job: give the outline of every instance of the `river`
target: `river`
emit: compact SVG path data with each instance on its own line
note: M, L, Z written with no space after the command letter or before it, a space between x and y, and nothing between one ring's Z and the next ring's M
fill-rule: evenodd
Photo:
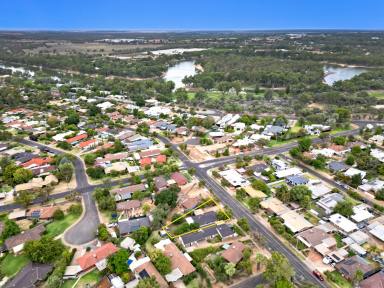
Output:
M325 75L324 79L324 83L330 86L331 86L337 81L349 80L350 79L367 71L367 69L359 67L345 67L337 66L327 65L323 67Z
M189 76L193 76L197 73L195 67L195 62L193 61L183 61L171 67L169 67L165 74L163 78L167 81L171 81L175 83L175 89L185 87L185 84L181 82L185 77Z

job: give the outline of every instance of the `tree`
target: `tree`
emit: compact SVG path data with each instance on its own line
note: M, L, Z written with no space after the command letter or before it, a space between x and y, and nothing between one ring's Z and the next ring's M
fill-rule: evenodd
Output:
M67 183L70 182L71 179L74 171L74 167L72 163L68 162L66 162L64 163L59 165L58 170L59 177L60 179L64 179Z
M273 91L270 89L269 89L265 91L264 97L266 101L271 101L273 98Z
M12 220L9 220L7 219L4 224L4 228L2 233L1 234L1 239L4 240L10 237L20 233L21 231L20 227Z
M30 191L23 191L19 192L15 199L17 203L25 207L25 208L28 207L35 198L35 196L34 194L29 192Z
M60 220L64 219L65 216L63 211L61 209L57 209L54 213L53 215L53 219L56 220Z
M305 151L309 151L312 144L312 140L310 138L306 137L301 139L298 142L299 149L303 152Z
M69 125L73 124L76 125L80 122L80 118L78 114L75 110L71 109L69 110L68 110L67 114L67 118L65 119L65 123Z
M84 157L84 162L88 165L93 165L97 157L97 155L92 153L88 153L90 154L86 154Z
M86 169L86 172L91 178L95 179L99 179L103 178L105 174L104 173L104 169L102 167L98 166L96 167L90 167Z
M44 236L39 240L26 241L24 248L24 253L29 257L32 262L43 263L51 263L55 260L62 254L65 249L65 247L60 240L55 240L50 237Z
M360 173L356 174L351 177L351 186L355 188L362 184L362 177Z
M132 233L132 237L138 244L142 245L146 242L150 235L150 229L149 227L141 226L140 228Z
M106 226L104 225L106 224L101 224L98 226L97 235L98 239L102 241L107 241L109 237L110 236Z
M32 179L33 178L33 174L31 170L23 168L19 168L14 172L13 177L14 183L17 184L25 183Z
M162 204L166 204L173 208L177 207L176 206L178 196L177 195L179 191L179 188L177 187L171 187L171 188L161 191L160 193L155 196L155 204L157 205Z
M303 185L298 185L294 187L290 190L291 200L296 202L298 203L302 206L306 208L307 203L308 197L311 198L312 193L310 189L307 186Z
M345 200L337 203L334 209L334 212L337 213L338 213L346 217L349 217L353 215L354 214L353 209L353 204L351 201Z
M248 205L250 209L253 213L256 213L258 210L260 206L260 199L255 197L253 197L248 200Z
M377 191L375 195L375 199L380 200L384 200L384 189L381 189Z
M172 271L171 266L171 259L166 256L159 250L154 250L156 251L152 253L152 260L157 270L163 275L165 275L171 272Z
M269 281L272 285L274 285L279 281L283 280L290 281L292 277L293 277L295 273L292 266L284 255L278 252L274 251L273 250L271 257L271 258L266 261L266 268L264 274L265 279Z
M276 197L284 203L288 203L291 199L291 193L288 186L284 184L276 188Z
M229 263L225 265L224 269L226 274L230 277L232 277L236 272L236 265L233 263Z
M128 271L128 268L127 261L130 255L127 249L121 249L108 258L107 262L108 268L111 272L120 275Z
M246 218L242 217L243 218L238 219L237 223L244 231L248 232L250 229L248 221Z
M354 159L353 155L349 155L345 161L346 164L352 166L355 162L355 157Z
M55 116L49 116L47 120L47 123L51 128L54 127L58 126L60 122L59 121L57 117Z
M154 277L146 277L146 278L139 280L138 285L137 283L136 288L160 288L160 286Z
M364 279L364 272L362 270L358 269L355 272L354 276L353 277L353 283L356 285L361 281Z

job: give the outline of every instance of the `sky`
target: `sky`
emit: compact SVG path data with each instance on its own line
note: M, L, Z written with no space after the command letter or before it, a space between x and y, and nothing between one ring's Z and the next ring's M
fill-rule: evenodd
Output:
M125 0L0 0L0 29L5 30L252 30L305 29L343 29L384 30L384 0L220 0L143 0L139 1Z

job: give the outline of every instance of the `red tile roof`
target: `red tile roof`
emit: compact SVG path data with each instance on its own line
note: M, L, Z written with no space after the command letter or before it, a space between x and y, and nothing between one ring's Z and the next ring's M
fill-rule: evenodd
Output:
M50 157L47 157L43 158L34 158L20 165L23 167L29 167L34 165L37 166L41 166L49 163L53 161L54 160Z
M163 154L159 155L156 157L156 163L162 164L166 163L167 159L166 155L161 155Z
M97 141L96 139L89 139L91 140L84 141L79 144L80 149L81 148L84 148L91 145L95 144Z
M182 186L188 183L188 182L185 176L179 172L174 172L173 174L172 172L171 179L172 179L178 184L176 185Z
M92 267L98 262L105 259L118 251L118 249L115 245L111 243L107 243L100 247L99 247L92 251L86 253L82 256L76 259L77 264L83 269L81 270L86 270Z
M150 158L144 158L140 160L140 164L142 167L146 166L151 165L152 161L152 159Z
M79 141L88 137L89 136L85 133L83 134L77 135L74 137L70 138L65 141L70 144L71 144L75 142Z

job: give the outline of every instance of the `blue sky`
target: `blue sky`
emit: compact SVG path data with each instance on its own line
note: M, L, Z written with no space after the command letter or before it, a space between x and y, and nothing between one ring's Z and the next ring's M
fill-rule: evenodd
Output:
M123 0L0 0L0 29L33 29L74 30L78 29L87 30L155 30L210 30L235 29L384 29L384 0L220 0L145 0L139 1Z

